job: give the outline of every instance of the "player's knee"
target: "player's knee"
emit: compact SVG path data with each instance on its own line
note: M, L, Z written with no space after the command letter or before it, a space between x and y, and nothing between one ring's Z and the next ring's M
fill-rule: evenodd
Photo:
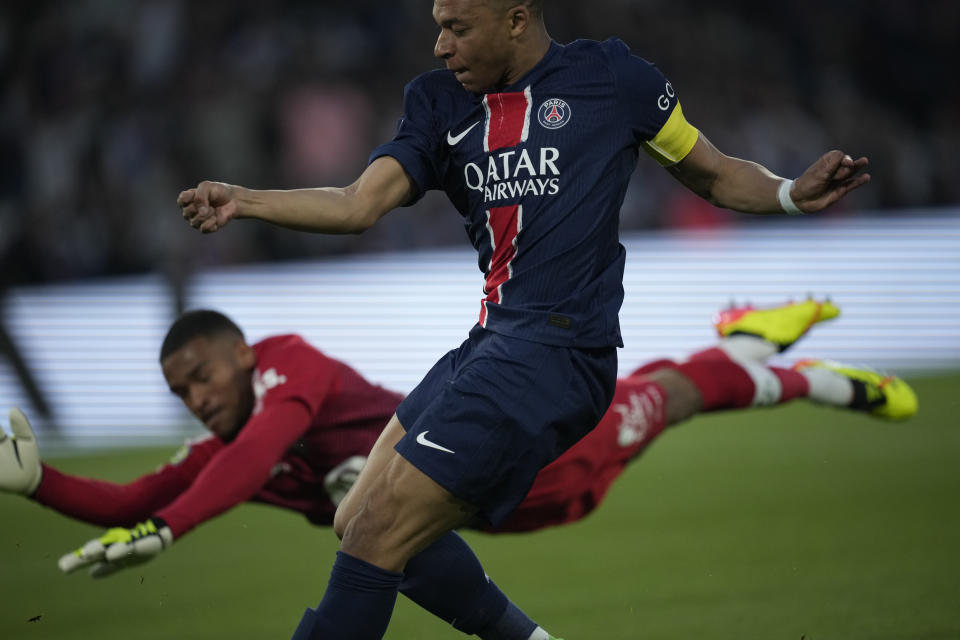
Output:
M345 512L340 524L344 525L341 550L384 568L401 571L408 558L444 533L456 527L475 512L475 508L469 507L456 499L410 464L401 460L390 466L358 501L354 513Z
M407 550L408 542L404 527L405 521L403 511L387 492L370 491L354 514L345 514L338 523L335 518L335 528L341 540L341 550L366 561L391 570L401 570L410 554Z
M367 495L356 491L350 491L345 498L337 507L334 515L333 526L334 532L339 539L343 539L350 521L353 519L367 500Z
M348 524L353 514L352 510L349 511L345 508L343 503L338 507L335 513L333 523L333 529L336 536L342 540Z
M699 390L689 378L678 371L673 369L661 369L648 375L648 379L660 385L666 395L666 424L672 425L688 419L700 411L702 407L703 400Z

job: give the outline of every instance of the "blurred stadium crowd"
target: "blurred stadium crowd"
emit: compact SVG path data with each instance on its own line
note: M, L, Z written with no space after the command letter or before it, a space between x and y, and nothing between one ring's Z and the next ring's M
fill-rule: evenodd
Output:
M0 11L0 290L10 285L159 270L177 278L211 265L303 257L345 252L462 244L464 236L459 219L442 196L428 196L407 214L393 214L360 238L308 236L254 224L235 224L228 233L202 238L181 221L175 202L178 192L202 179L219 179L254 187L281 188L349 183L363 169L368 151L392 136L400 112L403 85L418 73L438 65L431 52L436 33L428 0L222 0L5 0ZM640 55L657 63L677 88L687 116L724 151L760 161L782 175L797 175L825 149L838 147L870 156L874 183L828 215L853 215L849 207L880 214L898 207L936 206L960 201L960 85L948 66L960 57L960 4L954 0L811 0L778 4L757 0L547 0L547 26L556 41L620 36ZM624 208L622 229L750 223L749 218L718 212L689 194L651 161L641 161Z

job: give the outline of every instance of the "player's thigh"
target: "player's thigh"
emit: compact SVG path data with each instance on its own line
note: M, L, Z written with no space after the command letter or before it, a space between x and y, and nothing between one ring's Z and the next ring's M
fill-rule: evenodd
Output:
M361 503L346 528L340 549L344 552L385 569L401 571L407 560L447 532L469 521L478 512L475 507L457 498L401 456L395 454L382 472L371 478L369 489L363 493Z
M397 456L394 450L394 445L405 435L405 430L396 415L394 414L374 444L363 468L356 481L338 506L334 520L334 529L337 536L342 538L347 525L359 509L364 497L376 479L382 475L393 457Z

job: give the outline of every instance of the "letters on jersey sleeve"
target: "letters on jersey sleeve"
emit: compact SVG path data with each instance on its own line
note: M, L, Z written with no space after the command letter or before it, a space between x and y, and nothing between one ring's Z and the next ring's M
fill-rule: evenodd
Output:
M254 345L258 358L257 367L253 375L255 401L252 418L257 417L265 406L275 406L283 403L294 402L303 405L311 416L315 416L334 384L338 364L307 343L298 335L271 336Z
M654 64L630 53L629 49L621 40L611 39L602 44L617 78L618 90L627 111L626 117L640 146L663 166L669 166L680 161L691 151L699 136L698 130L686 121L674 88Z

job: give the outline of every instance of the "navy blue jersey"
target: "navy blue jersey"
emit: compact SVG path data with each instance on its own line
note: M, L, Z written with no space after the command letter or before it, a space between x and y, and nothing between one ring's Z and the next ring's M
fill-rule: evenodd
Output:
M461 215L485 277L479 323L491 331L547 344L582 347L622 346L618 316L623 297L622 279L626 252L618 240L619 210L641 147L665 164L679 161L695 144L697 132L684 120L673 88L656 67L631 53L622 41L613 39L603 42L580 40L564 46L553 42L544 58L520 80L496 93L474 94L463 88L449 70L435 70L417 77L405 87L404 114L394 140L375 149L369 160L388 154L398 160L420 191L443 189Z

